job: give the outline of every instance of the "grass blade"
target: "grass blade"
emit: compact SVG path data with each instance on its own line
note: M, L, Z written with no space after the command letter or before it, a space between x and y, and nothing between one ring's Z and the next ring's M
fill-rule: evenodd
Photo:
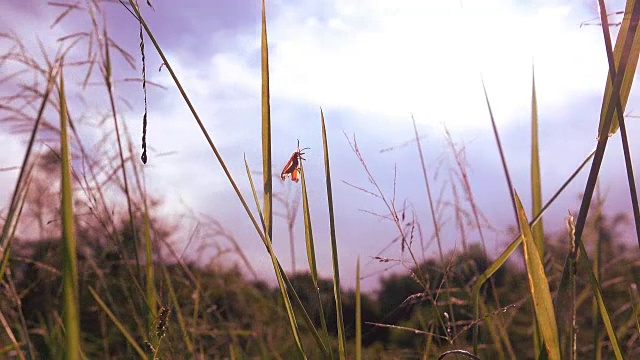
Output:
M482 286L508 259L522 241L520 233L496 259L478 278L474 284L472 289L472 293L474 305L474 319L479 321L479 312L480 290ZM590 153L549 200L545 204L540 211L529 224L531 226L535 225L540 219L543 214L546 210L575 178L579 173L593 157L595 153L595 150ZM473 343L474 353L478 354L478 338L479 324L475 323L473 327Z
M147 359L147 355L137 343L134 339L129 333L124 326L115 316L110 310L93 288L89 286L89 291L93 297L100 307L107 315L116 326L127 341L134 349L137 352L141 359Z
M626 107L629 97L638 61L638 54L640 54L640 32L637 31L637 12L635 0L631 0L627 1L622 22L618 34L614 50L611 52L611 38L609 32L608 20L606 14L606 9L604 2L599 0L600 11L605 13L604 20L601 15L602 24L609 63L609 69L602 106L598 134L603 133L603 128L605 125L607 109L612 108L616 108L609 127L608 134L610 136L616 133L620 125L619 123L620 117ZM616 101L613 98L614 83L617 76L621 76L621 84L619 92L619 100L621 109L617 109ZM623 56L629 59L622 64Z
M271 132L270 109L269 75L268 47L265 0L262 0L261 27L262 27L261 36L261 61L262 83L262 153L263 163L264 221L264 232L272 239L272 224L273 220L272 207L272 175Z
M559 338L562 357L564 359L576 359L576 275L578 250L575 243L574 231L575 227L572 216L567 221L567 227L569 232L570 248L569 252L566 258L560 283L554 303L558 325Z
M74 224L73 202L71 176L71 165L69 143L67 110L63 76L61 69L60 74L59 96L60 112L60 135L61 157L61 208L63 247L63 281L65 342L65 359L79 359L80 341L80 326L78 304L78 289L76 251L76 244Z
M532 206L532 214L540 213L542 206L542 199L541 178L539 152L538 125L538 119L537 98L535 86L535 74L532 69L532 102L531 106L532 110L531 119L531 184ZM533 239L541 259L544 259L544 231L542 217L532 228ZM534 315L533 319L534 325L533 337L534 335L534 349L540 349L540 331ZM539 353L535 353L536 359Z
M539 150L538 125L538 120L537 97L535 85L535 73L532 76L532 104L531 127L531 170L532 214L537 214L541 213L542 207L542 199L541 176ZM544 258L544 230L542 218L532 227L533 238L541 258Z
M311 331L314 338L318 343L321 350L326 351L324 345L320 339L319 335L315 329L311 320L303 307L299 298L275 255L273 251L272 244L268 236L263 241L271 258L272 262L281 292L281 294L287 313L290 325L296 344L301 355L306 357L298 331L298 326L288 292L289 290L293 295L294 303L303 315L303 318ZM249 166L245 158L245 164L247 175L249 180L260 218L263 219L262 211L260 206Z
M189 335L189 331L183 316L181 306L178 301L175 291L173 287L173 282L165 265L162 268L169 293L178 322L182 335L183 340L186 346L189 353L193 354L194 350L194 347Z
M484 80L482 80L483 89L487 106L489 113L493 131L496 142L501 160L502 165L504 173L507 183L509 193L512 201L512 205L515 219L518 224L518 213L516 209L516 203L512 189L514 188L511 179L509 170L507 165L506 158L502 146L496 123L493 114L487 92L485 87Z
M325 172L329 215L330 229L330 236L332 255L333 274L334 286L334 292L336 307L337 326L338 330L339 356L341 360L346 359L346 354L344 325L342 309L342 305L339 269L337 244L335 228L335 223L331 179L329 157L324 114L320 108L321 115L322 137L323 141Z
M302 192L303 215L304 221L306 247L310 273L315 289L316 299L318 303L320 320L324 338L324 343L328 345L330 340L326 322L323 304L318 283L318 276L316 263L315 248L313 237L312 225L310 215L309 203L307 193L306 180L302 161L300 161L300 169ZM333 358L333 353L330 346L328 349L330 358Z
M601 317L605 326L606 331L616 358L618 360L624 359L617 337L612 325L609 313L604 302L599 282L593 270L593 265L589 258L583 242L578 242L576 239L576 243L580 251L580 257L582 257L582 263L585 271L589 273L592 290L600 312Z
M560 360L560 355L557 326L552 300L547 278L544 271L544 267L532 235L531 229L521 202L514 190L520 228L523 240L523 248L531 295L533 300L535 312L544 344L550 359L553 360Z
M625 13L616 42L616 48L612 52L608 20L606 16L601 16L603 33L605 40L605 45L609 66L609 72L605 90L605 96L603 100L603 110L608 107L613 108L613 115L609 136L613 134L619 126L621 133L621 139L630 194L632 204L637 241L640 247L640 210L627 134L624 118L624 112L635 73L640 52L640 33L638 29L638 21L640 21L640 9L635 4L635 0L629 0L626 6ZM616 78L621 78L620 93L617 101L612 103L613 99L612 94L611 79L620 80ZM601 119L598 136L604 136L602 128L606 119L602 116L610 111L601 111ZM629 41L632 41L630 52L623 57L622 52L628 49ZM605 3L601 0L599 4L602 12L606 13ZM628 58L626 66L622 68L622 62Z
M12 196L8 212L2 231L0 238L0 248L4 245L9 232L12 221L14 211L15 211L19 190L23 181L28 162L39 126L43 117L44 111L55 82L56 78L55 70L51 70L48 75L47 85L43 94L42 99L29 140L21 168Z

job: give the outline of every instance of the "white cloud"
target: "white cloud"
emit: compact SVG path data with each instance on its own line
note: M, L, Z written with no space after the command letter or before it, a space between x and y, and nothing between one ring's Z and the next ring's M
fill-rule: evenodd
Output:
M272 96L381 116L376 124L382 131L398 119L406 119L413 112L419 121L437 124L444 122L450 127L476 130L488 126L480 79L482 72L498 123L506 123L523 111L529 112L532 62L535 62L540 106L562 106L569 98L595 91L602 91L607 69L599 29L595 27L579 27L580 22L592 17L587 8L549 2L535 8L522 9L512 1L466 2L462 8L459 2L428 2L418 0L376 1L324 2L325 7L331 9L328 16L311 14L301 5L282 6L269 17L270 54ZM216 55L216 63L234 76L227 79L241 86L254 87L258 84L260 68L240 59L247 54L255 54L260 45L257 39L251 43L244 42L235 51Z

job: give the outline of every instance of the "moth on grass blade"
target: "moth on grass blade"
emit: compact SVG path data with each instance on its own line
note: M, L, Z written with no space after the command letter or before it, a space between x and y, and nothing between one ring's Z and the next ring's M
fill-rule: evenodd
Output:
M291 176L291 179L295 182L299 182L300 165L302 160L306 160L301 156L304 155L304 151L310 148L306 148L300 149L299 146L299 141L297 150L293 153L281 172L281 179L284 181L287 177Z

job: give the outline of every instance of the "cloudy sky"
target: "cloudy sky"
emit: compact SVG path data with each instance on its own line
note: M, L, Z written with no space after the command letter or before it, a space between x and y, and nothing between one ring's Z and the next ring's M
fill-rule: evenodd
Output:
M597 16L596 1L574 0L519 1L325 0L310 2L267 0L274 163L284 165L299 140L308 149L305 163L321 274L330 276L330 254L319 115L320 106L324 110L329 138L340 261L345 284L352 285L357 255L365 265L362 274L380 274L388 265L370 261L372 255L402 259L399 244L383 250L397 234L393 224L370 213L386 213L381 201L344 183L372 190L367 176L345 137L355 138L368 165L386 195L392 198L395 170L397 207L406 202L413 207L425 237L426 257L438 254L436 244L427 244L433 230L416 146L404 144L413 138L412 114L417 122L435 196L444 191L444 202L450 199L449 169L456 165L445 141L445 126L459 146L465 146L470 182L479 206L496 230L488 233L488 249L497 254L511 240L507 228L514 225L510 201L493 136L481 81L483 77L504 145L515 186L527 207L530 201L529 168L532 67L535 71L538 100L544 201L549 198L593 148L607 71L602 32L598 26L580 26ZM244 153L253 170L260 169L260 2L256 0L187 0L180 3L156 0L152 10L144 6L144 15L244 194L251 199L243 161ZM147 39L148 79L167 88L150 88L148 144L152 149L146 169L148 189L164 199L163 213L178 218L188 210L218 219L236 237L260 273L271 274L269 258L167 71L157 71L161 62ZM54 27L50 26L61 10L38 0L5 1L0 4L0 32L14 31L35 52L38 38L53 52L60 36L88 29L88 16L78 10ZM601 185L610 209L631 212L618 135L609 143ZM110 36L139 60L137 23L118 2L104 4ZM586 170L556 203L545 218L548 232L560 231L568 210L577 213L580 192L586 182ZM138 84L119 82L116 89L133 108L121 105L122 118L137 139L141 131L142 95ZM18 165L26 140L0 126L0 138L6 150L0 153L0 168ZM292 268L285 220L277 217L273 244L286 270ZM450 209L444 211L446 249L461 248ZM296 258L298 270L307 262L300 220L296 227ZM7 199L17 172L0 172L1 195ZM274 182L274 190L295 198L300 184ZM635 140L640 129L635 118L628 121L633 154L640 150ZM120 59L119 79L140 76ZM640 115L637 95L633 89L627 112ZM608 12L623 10L622 1L609 1ZM230 246L224 239L202 238L202 242ZM96 98L88 103L103 107L106 99ZM0 74L10 73L11 64L0 66ZM376 277L369 277L364 286L375 287ZM474 230L467 229L471 239L478 239ZM184 241L175 239L178 250Z

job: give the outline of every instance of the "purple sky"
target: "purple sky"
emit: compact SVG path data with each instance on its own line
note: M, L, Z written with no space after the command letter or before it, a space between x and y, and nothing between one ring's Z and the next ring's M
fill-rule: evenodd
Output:
M466 145L470 179L477 202L498 232L488 232L488 248L496 254L511 240L506 227L513 225L513 215L479 79L483 75L502 138L514 183L527 209L530 205L529 165L530 133L531 69L535 62L540 128L544 202L593 148L607 69L601 30L596 26L579 27L581 22L597 16L593 1L548 1L522 5L506 0L492 0L478 5L456 2L429 4L419 0L393 2L324 0L306 4L281 0L267 2L270 53L274 172L280 171L299 140L308 149L305 163L320 270L325 277L331 274L319 110L324 109L329 138L340 260L345 285L352 286L357 255L361 257L364 275L375 273L388 266L368 261L396 236L394 225L359 210L384 213L383 203L343 183L348 182L371 190L366 176L343 134L354 135L369 166L387 196L392 196L394 166L397 166L397 207L406 199L413 205L426 237L433 233L417 151L414 145L379 152L412 139L411 113L416 117L435 194L446 186L449 199L447 169L455 164L444 140L444 126L450 129L456 143ZM143 13L247 199L252 201L244 169L243 153L254 171L260 169L260 1L188 1L176 3L157 0L154 11L145 7ZM146 169L149 189L164 199L163 213L176 219L188 209L221 220L238 240L260 273L272 274L268 256L166 70L156 72L161 62L147 39L148 79L169 89L150 88L148 144L152 149ZM15 31L35 53L38 37L54 52L57 37L87 28L87 15L75 12L52 30L49 25L60 11L39 0L5 1L0 5L0 32ZM631 212L618 134L610 141L603 170L603 188L609 208ZM137 23L119 4L106 4L108 33L139 60ZM586 181L586 170L555 204L545 218L548 232L561 230L568 210L577 213L580 192ZM118 83L116 89L134 108L120 104L122 117L137 140L141 130L142 94L138 84ZM16 166L24 151L24 139L9 134L0 126L0 138L8 150L0 154L0 167ZM285 221L276 217L274 247L285 269L291 269ZM444 212L446 249L460 248L450 211ZM306 264L301 213L296 229L296 258L298 270ZM0 172L0 195L7 199L17 173ZM633 155L640 150L634 135L640 131L637 119L628 120ZM299 184L274 182L274 191L299 191ZM115 78L137 77L139 72L121 65ZM90 98L87 107L107 104L99 90L94 100ZM400 259L400 247L395 245L381 255ZM633 90L627 111L635 114L638 97ZM203 243L230 246L224 239L202 238ZM609 11L623 10L621 1L610 2ZM363 286L374 288L378 280L369 277ZM426 255L437 255L437 247L432 243ZM69 74L77 91L81 79ZM10 72L12 66L0 67L0 76ZM154 154L176 151L172 156L158 157ZM175 238L179 252L185 242ZM214 252L199 254L204 260ZM191 231L187 222L183 234Z

